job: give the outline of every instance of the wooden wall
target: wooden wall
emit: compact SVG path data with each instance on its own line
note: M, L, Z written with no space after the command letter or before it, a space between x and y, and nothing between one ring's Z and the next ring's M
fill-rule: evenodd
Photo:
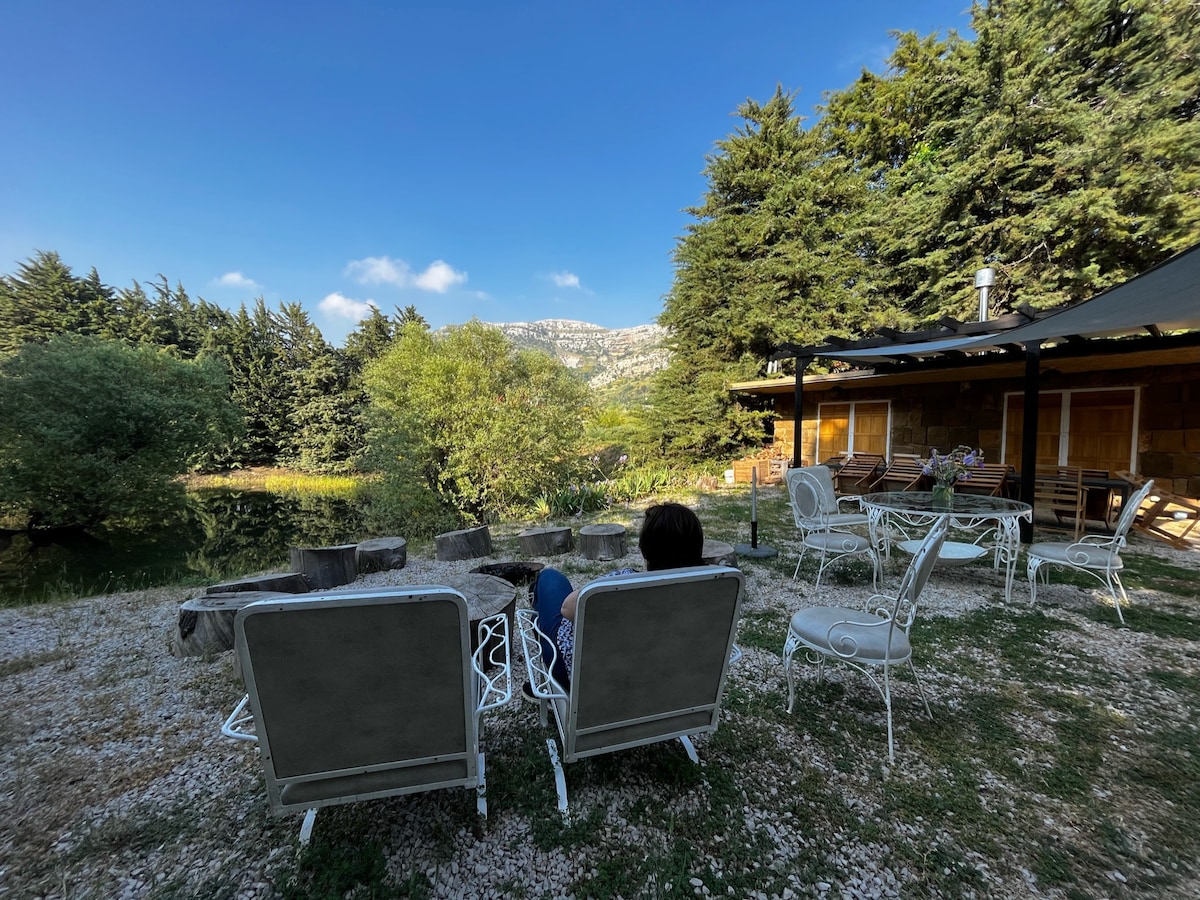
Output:
M818 404L823 403L887 399L891 401L891 453L927 454L931 446L945 450L961 444L982 447L987 461L1001 461L1005 393L1023 390L1023 381L1017 378L852 388L805 385L801 456L809 462L820 462L816 455ZM1065 375L1050 369L1042 372L1041 387L1046 391L1094 387L1141 387L1136 459L1138 473L1155 479L1172 492L1200 498L1200 364L1194 364ZM776 396L777 426L790 441L794 398L789 394ZM1020 468L1019 460L1005 460Z

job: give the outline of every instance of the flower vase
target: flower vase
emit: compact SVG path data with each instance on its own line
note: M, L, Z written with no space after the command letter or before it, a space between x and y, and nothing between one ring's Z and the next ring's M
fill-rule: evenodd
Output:
M932 506L934 510L951 510L953 507L954 495L954 484L935 484L932 491Z

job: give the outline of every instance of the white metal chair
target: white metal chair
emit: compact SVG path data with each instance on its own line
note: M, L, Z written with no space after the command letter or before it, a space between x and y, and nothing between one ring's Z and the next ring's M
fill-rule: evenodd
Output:
M1038 575L1048 584L1050 567L1072 569L1089 574L1105 585L1113 599L1119 621L1124 624L1121 602L1130 603L1120 576L1124 564L1119 554L1126 544L1126 536L1136 517L1143 502L1151 492L1154 482L1149 479L1126 500L1112 535L1086 534L1075 542L1042 542L1031 544L1027 550L1027 576L1030 587L1030 604L1036 603Z
M843 663L863 673L880 694L886 709L889 761L895 761L890 676L892 667L906 664L912 673L927 714L933 718L913 662L909 633L916 614L919 597L927 582L947 532L948 522L944 516L933 525L908 567L895 598L877 594L869 597L863 611L837 607L812 607L799 610L792 617L784 647L783 658L788 687L788 713L794 709L795 690L792 662L796 650L804 648L807 658L818 666L818 681L822 678L826 660ZM882 684L871 672L882 668Z
M873 584L878 587L881 567L877 547L866 537L843 529L869 525L869 518L865 512L843 512L840 503L847 502L860 509L858 496L838 497L834 490L830 470L825 465L791 469L787 474L789 500L795 524L801 535L801 549L793 576L795 581L806 552L811 549L818 552L820 559L815 583L818 587L827 567L837 560L854 555L867 555L872 563Z
M305 811L299 840L307 844L319 807L456 786L476 789L478 814L487 816L484 757L480 749L481 715L511 700L510 644L507 618L502 614L484 619L478 625L478 649L472 654L469 614L463 595L447 586L424 586L333 592L252 603L241 609L235 618L235 648L248 691L221 728L228 737L257 742L272 812Z
M679 738L692 762L700 762L689 736L716 731L728 668L735 651L734 641L745 579L737 569L720 566L702 566L602 578L587 585L579 593L574 624L574 649L568 690L551 675L554 659L546 666L535 611L522 608L516 614L530 682L539 703L542 725L548 725L548 711L554 714L562 756L553 738L546 739L556 782L559 810L567 817L568 799L562 763L652 743Z

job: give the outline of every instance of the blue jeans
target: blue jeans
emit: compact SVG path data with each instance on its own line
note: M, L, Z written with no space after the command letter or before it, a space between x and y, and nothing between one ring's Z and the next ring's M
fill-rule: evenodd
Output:
M560 654L556 654L554 643L560 624L563 620L561 609L563 602L573 589L571 584L564 574L553 568L545 568L539 572L533 588L533 605L537 613L537 623L540 630L545 637L541 639L543 659L546 666L550 669L552 658L554 662L550 673L564 687L569 687L569 674Z

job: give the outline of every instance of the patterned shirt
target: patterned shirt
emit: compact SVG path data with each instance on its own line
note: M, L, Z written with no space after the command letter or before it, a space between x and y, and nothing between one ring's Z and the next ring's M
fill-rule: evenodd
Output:
M563 617L560 622L555 637L555 643L568 675L572 671L574 646L574 624L572 620ZM634 574L636 570L629 568L623 568L599 577L605 578L630 574Z

